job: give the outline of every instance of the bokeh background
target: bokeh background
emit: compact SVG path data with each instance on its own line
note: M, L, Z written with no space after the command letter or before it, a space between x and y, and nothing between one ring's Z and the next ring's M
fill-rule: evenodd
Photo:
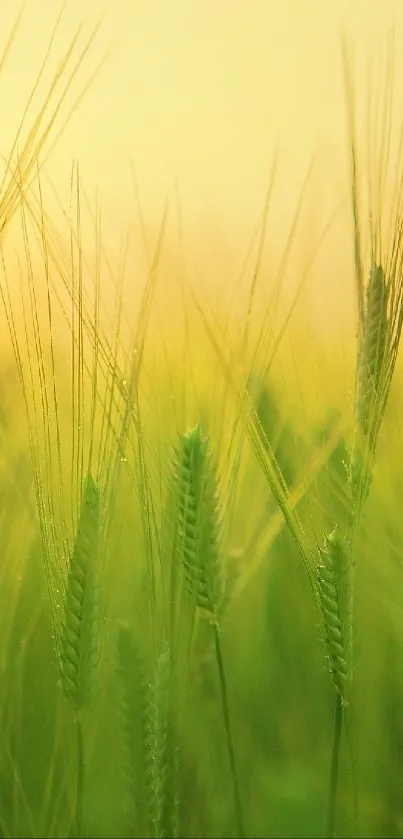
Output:
M171 250L177 247L179 206L182 231L195 270L209 275L211 289L224 288L239 269L262 209L276 152L278 163L268 238L272 258L282 252L296 202L313 155L315 159L306 196L296 264L300 264L301 251L313 247L331 216L337 214L310 275L316 324L330 307L333 315L327 325L338 330L346 311L341 290L350 288L351 244L347 200L348 170L346 154L345 97L341 56L341 37L343 32L354 51L354 82L358 107L363 106L367 84L392 28L395 32L396 116L402 104L401 71L403 8L399 0L304 0L191 0L85 0L68 0L45 75L45 84L80 22L86 32L99 20L101 27L80 77L83 83L106 52L109 57L51 155L46 171L62 201L68 201L72 159L77 161L91 197L97 187L106 220L102 237L114 245L125 229L139 222L132 178L134 171L146 225L151 229L159 225L165 202L169 197ZM2 127L1 152L8 150L49 42L50 34L61 7L52 0L27 0L15 44L1 78ZM4 42L19 10L15 3L1 4L1 29ZM288 281L299 283L298 270Z

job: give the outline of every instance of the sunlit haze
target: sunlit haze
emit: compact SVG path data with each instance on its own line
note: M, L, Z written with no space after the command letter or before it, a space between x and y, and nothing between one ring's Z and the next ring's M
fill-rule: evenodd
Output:
M45 168L63 203L68 203L72 160L79 161L81 176L91 196L97 186L111 238L119 236L137 214L132 174L134 170L146 225L158 225L167 197L176 215L180 205L184 238L190 248L198 271L215 260L231 274L239 267L262 211L275 152L279 158L268 239L274 249L286 234L313 153L316 157L301 222L301 249L313 247L327 221L346 198L347 177L345 112L340 37L345 32L357 58L356 87L359 95L368 59L394 27L396 35L396 54L399 59L403 3L390 0L281 0L204 0L198 3L187 0L85 0L68 0L48 67L55 67L79 24L84 23L84 36L99 19L101 26L77 80L77 91L106 53L108 57L66 128ZM1 77L2 127L2 153L6 155L45 52L59 10L53 0L27 1L14 46ZM322 248L320 271L329 265L328 277L321 277L322 292L332 293L338 258L342 274L351 261L346 208L343 223ZM2 32L8 34L16 17L15 3L7 3L1 10ZM402 95L397 84L397 102Z

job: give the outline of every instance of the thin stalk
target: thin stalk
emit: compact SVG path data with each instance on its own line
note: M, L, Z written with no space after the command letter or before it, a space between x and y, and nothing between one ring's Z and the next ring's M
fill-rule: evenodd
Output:
M348 748L352 777L353 795L354 817L354 822L355 834L359 836L359 821L358 798L356 771L353 746L347 710L349 709L344 709L343 715L344 721L344 726L347 748Z
M330 839L334 839L335 835L335 821L337 797L339 780L339 764L341 740L342 724L343 712L341 695L337 692L335 710L333 736L333 743L330 780L327 822L327 835Z
M76 740L77 748L77 778L76 801L76 810L74 824L74 834L78 839L82 839L83 835L83 813L84 791L85 770L84 755L84 740L81 720L78 716L75 721Z
M226 680L218 626L215 622L213 626L216 656L220 685L224 721L233 787L234 800L237 824L238 835L240 839L244 839L245 833L243 815L235 755L230 723L228 699Z

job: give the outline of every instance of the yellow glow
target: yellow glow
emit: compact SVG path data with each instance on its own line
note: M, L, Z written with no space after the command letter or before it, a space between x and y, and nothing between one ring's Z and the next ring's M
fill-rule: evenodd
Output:
M314 240L322 223L345 197L345 112L341 64L340 33L345 31L362 62L394 25L397 46L402 43L403 3L397 0L194 0L68 0L55 46L53 67L82 19L88 30L100 18L103 25L87 60L88 74L107 49L110 57L60 140L46 168L64 203L68 198L72 158L78 160L85 184L91 192L98 185L101 199L115 236L136 215L130 166L134 165L146 219L150 222L160 217L166 195L174 196L177 182L186 234L200 256L208 241L213 251L218 241L232 268L240 262L261 212L275 149L279 152L279 175L273 213L274 238L286 232L311 155L318 148L318 161L306 207L304 232ZM53 0L28 0L16 42L0 82L2 153L7 153L29 91L38 72L58 10ZM16 16L15 3L9 3L1 9L2 31L7 34ZM362 67L357 76L358 90L364 76Z

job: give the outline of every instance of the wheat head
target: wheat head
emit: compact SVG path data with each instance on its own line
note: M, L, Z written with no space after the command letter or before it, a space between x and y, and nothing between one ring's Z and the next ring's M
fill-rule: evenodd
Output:
M61 631L60 656L61 677L60 681L63 692L78 710L90 701L96 692L99 657L99 578L101 506L99 485L89 473L85 479L77 533L70 561L64 607L64 619Z
M196 425L193 430L181 436L174 460L174 479L178 496L178 526L179 546L187 587L194 597L197 605L212 621L217 621L224 594L220 550L220 533L221 527L218 494L218 483L211 455L208 449L208 439L202 437L200 425Z
M154 684L150 686L148 725L148 773L149 805L154 838L161 839L174 834L171 815L172 802L171 798L172 780L171 772L176 770L177 761L172 759L174 755L172 748L171 688L171 669L170 650L167 646L159 655L156 663Z
M388 317L388 296L385 276L381 266L374 266L371 270L367 288L366 302L362 337L358 355L355 412L355 436L352 455L351 472L353 497L356 502L360 494L365 498L369 488L372 457L374 453L378 433L382 417L383 380L388 349L389 330Z
M148 677L146 665L135 642L131 628L121 620L118 627L116 650L116 672L117 678L116 707L118 730L121 748L121 765L127 800L127 815L130 822L135 816L139 829L146 832L147 821L146 806L146 780L148 701Z
M352 675L352 643L353 621L353 578L352 555L348 545L340 536L336 530L325 537L324 547L320 549L321 562L318 568L318 584L323 613L325 633L325 640L333 683L342 698L346 700L346 689Z

